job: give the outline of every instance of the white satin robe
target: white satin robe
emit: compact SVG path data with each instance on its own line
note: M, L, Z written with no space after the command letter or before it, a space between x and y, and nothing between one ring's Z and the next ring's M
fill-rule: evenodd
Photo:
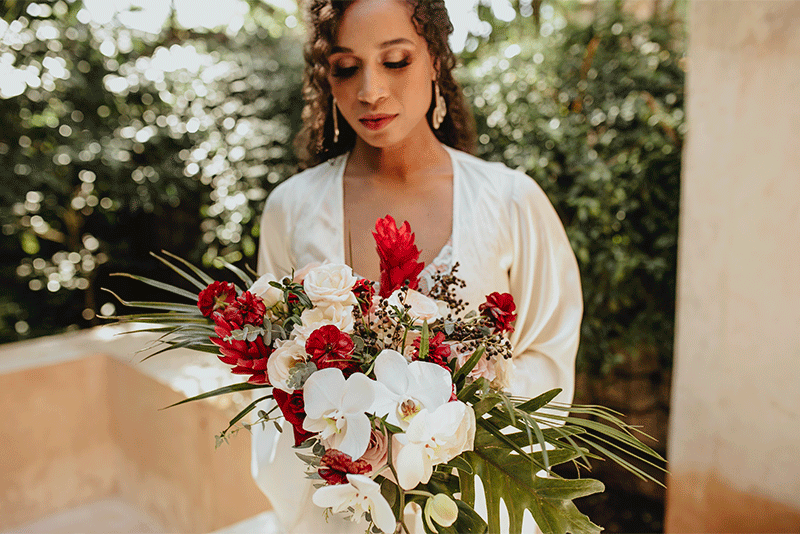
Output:
M510 336L514 351L511 394L532 397L556 387L563 389L555 401L571 402L574 390L574 365L578 346L583 304L577 263L560 219L541 188L528 176L498 163L490 163L445 146L452 159L453 177L453 198L452 245L453 261L459 262L458 276L467 283L459 295L469 303L467 310L476 309L491 292L510 292L515 299L517 316L515 330ZM311 262L345 263L345 238L343 230L343 175L348 155L343 155L302 172L279 185L269 196L262 219L258 265L259 274L270 272L281 278ZM322 517L322 510L311 503L312 485L302 474L304 465L294 454L291 426L279 433L269 424L265 430L253 430L252 473L257 483L271 501L280 522L288 533L363 533L366 526L331 516L327 523ZM526 511L525 531L537 532Z

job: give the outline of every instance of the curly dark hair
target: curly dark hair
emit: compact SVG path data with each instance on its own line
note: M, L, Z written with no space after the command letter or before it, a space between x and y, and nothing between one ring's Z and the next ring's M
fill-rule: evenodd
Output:
M329 66L328 58L334 45L339 24L345 11L355 0L308 0L307 23L309 27L309 37L304 52L306 64L304 78L303 94L306 103L302 113L303 127L294 141L301 169L310 167L351 150L356 140L356 133L339 114L338 121L340 133L337 143L333 143L333 125L331 88L328 79ZM426 40L429 52L438 64L437 82L447 105L447 115L438 129L432 130L441 143L466 152L475 153L476 133L473 116L463 97L461 89L453 77L452 71L457 62L447 40L453 29L443 0L404 0L413 6L412 20L419 35ZM435 104L433 100L427 114L429 125Z

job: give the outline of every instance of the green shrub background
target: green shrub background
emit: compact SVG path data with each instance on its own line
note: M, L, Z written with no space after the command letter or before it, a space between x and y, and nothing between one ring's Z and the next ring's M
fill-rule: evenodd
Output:
M164 279L169 276L148 254L163 248L214 270L214 258L254 266L260 212L271 187L296 171L292 140L300 125L301 32L287 28L286 14L255 1L243 29L235 34L179 28L173 21L158 36L82 22L80 1L6 1L0 24L0 59L27 70L30 82L21 94L0 96L0 268L4 289L0 297L0 343L100 324L98 313L113 313L112 299L100 286L138 297L144 291L108 274L123 271ZM498 21L483 5L478 11L487 32L469 37L458 74L477 117L480 156L523 170L541 185L560 214L580 264L586 309L578 365L592 374L614 368L629 347L655 346L664 366L670 366L672 351L681 148L684 136L684 24L672 11L642 21L625 14L619 3L601 2L589 15L577 4L519 2L519 15L511 22Z

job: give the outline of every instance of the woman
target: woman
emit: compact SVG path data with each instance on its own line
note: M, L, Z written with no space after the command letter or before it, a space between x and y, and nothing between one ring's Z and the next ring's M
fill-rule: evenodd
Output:
M348 263L359 276L379 280L379 260L371 232L377 219L388 214L411 225L428 275L459 263L458 276L467 282L461 296L475 309L490 292L511 292L517 305L517 319L511 341L515 348L511 393L531 397L555 387L564 389L556 400L571 402L574 384L574 360L577 349L582 309L579 275L576 262L557 214L535 181L500 164L484 162L468 154L473 145L474 128L451 72L455 61L446 39L452 30L443 0L312 0L309 9L311 36L306 51L304 130L298 138L305 170L276 188L270 196L262 221L258 270L281 277L312 262ZM327 524L309 501L313 487L299 475L303 467L291 450L291 431L278 434L272 429L254 434L253 475L270 499L283 526L290 532L362 532L365 527L332 517Z

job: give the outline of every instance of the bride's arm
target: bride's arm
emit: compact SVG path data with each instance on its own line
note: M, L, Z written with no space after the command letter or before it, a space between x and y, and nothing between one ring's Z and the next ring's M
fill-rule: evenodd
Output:
M295 268L295 261L290 247L292 230L290 210L285 198L285 189L279 186L268 197L261 220L260 225L257 271L259 275L271 273L279 280L285 276L290 276L293 268Z
M514 260L510 270L510 287L517 306L517 319L511 341L514 347L514 367L511 378L511 392L516 395L534 397L553 388L563 389L555 401L569 403L573 399L575 376L575 359L577 352L583 308L580 275L575 257L560 219L544 193L534 181L521 174L516 181L511 210L514 254Z

